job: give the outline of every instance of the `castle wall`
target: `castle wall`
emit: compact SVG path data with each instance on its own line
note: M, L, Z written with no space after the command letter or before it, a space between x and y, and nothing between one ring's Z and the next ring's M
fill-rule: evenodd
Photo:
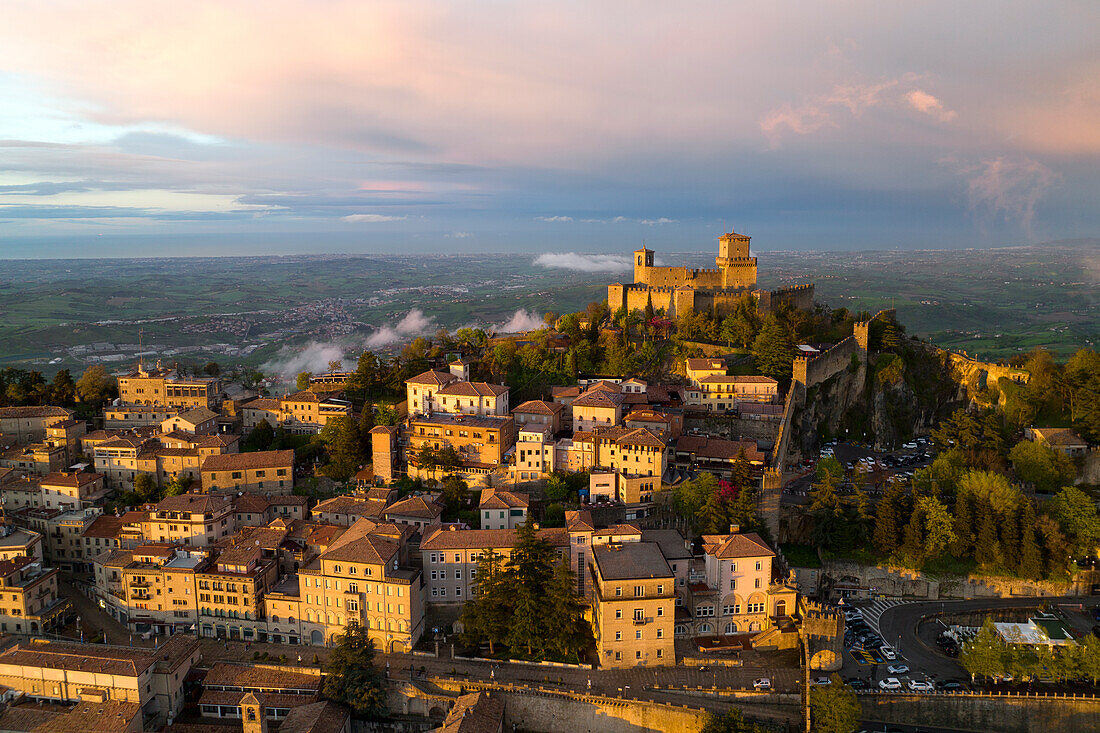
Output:
M699 288L721 289L723 285L722 273L717 269L705 269L699 270L681 267L641 267L636 269L636 280L638 284L644 284L656 287L672 287L687 286Z
M800 310L811 310L813 306L814 290L814 284L811 283L768 291L755 291L758 301L758 311L765 315L773 312L785 302Z

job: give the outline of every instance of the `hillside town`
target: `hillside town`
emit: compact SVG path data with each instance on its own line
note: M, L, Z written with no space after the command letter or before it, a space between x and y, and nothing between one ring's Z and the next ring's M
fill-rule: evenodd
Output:
M613 698L664 721L657 729L698 729L729 713L731 698L758 730L795 730L838 709L855 722L888 694L901 721L920 697L1051 683L1053 693L1092 688L1100 672L1098 544L1097 355L1085 349L1061 366L1040 350L1015 365L982 364L906 337L892 310L855 314L814 303L812 284L761 292L746 235L722 236L715 270L655 267L650 249L635 252L634 283L609 285L608 300L576 314L547 314L545 329L516 336L466 332L414 339L391 361L366 351L324 373L305 373L281 397L262 376L222 374L219 365L137 364L114 375L95 365L75 383L66 371L38 390L21 387L31 377L8 370L0 416L0 673L2 730L162 730L173 733L360 730L358 721L400 721L401 730L543 730L525 693L596 710Z

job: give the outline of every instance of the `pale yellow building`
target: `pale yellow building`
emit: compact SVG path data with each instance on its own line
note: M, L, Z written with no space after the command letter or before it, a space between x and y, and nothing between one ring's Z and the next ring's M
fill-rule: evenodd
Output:
M43 441L47 438L47 428L55 424L73 419L73 411L66 408L51 406L13 406L11 407L0 407L0 434L19 443L31 443Z
M624 397L618 385L606 382L599 382L586 390L571 401L572 427L574 431L590 431L597 427L611 427L619 425L622 420Z
M650 542L629 542L599 545L593 548L592 583L594 590L592 612L598 659L601 667L610 668L674 665L676 661L674 643L675 609L675 577L657 544Z
M146 540L151 542L187 544L196 547L210 547L223 538L232 536L236 530L232 497L222 494L185 493L161 500L142 527Z
M70 602L58 593L58 569L43 566L41 562L31 557L18 557L0 561L0 633L35 634L51 631L62 624L62 617Z
M704 377L691 387L684 391L685 404L703 409L709 412L720 412L736 409L739 403L772 403L778 400L778 383L770 377L756 375L744 376L730 375L716 375Z
M140 363L138 368L118 378L120 402L127 404L144 405L161 405L188 410L196 407L217 408L221 393L221 383L219 379L207 377L183 377L173 369L145 369Z
M251 491L273 493L292 493L294 486L294 450L276 450L213 455L206 458L202 464L202 485L204 490L210 492L228 492Z

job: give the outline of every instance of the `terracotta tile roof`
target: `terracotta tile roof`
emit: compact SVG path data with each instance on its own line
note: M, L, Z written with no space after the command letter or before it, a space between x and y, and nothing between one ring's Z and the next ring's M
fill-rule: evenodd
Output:
M341 733L350 716L348 709L329 701L322 701L305 705L294 707L283 720L278 729L279 733Z
M179 419L195 425L203 423L218 417L218 413L213 411L206 407L197 407L180 413L169 419Z
M442 372L433 370L429 370L405 380L406 384L423 385L427 385L441 387L454 381L458 378L448 372Z
M27 418L58 417L71 418L72 411L64 408L53 406L13 406L11 407L0 407L0 419L13 418Z
M578 386L561 386L557 387L551 387L551 396L554 398L567 398L579 396L583 390Z
M85 537L117 539L124 524L123 518L110 515L101 515L92 522L89 526L85 528L82 534Z
M614 408L622 404L625 398L620 391L612 392L609 390L601 388L598 385L590 388L582 394L572 401L572 407Z
M200 513L216 512L232 505L232 497L218 494L187 493L162 499L156 506L157 511Z
M685 539L677 529L645 529L641 532L643 541L657 543L666 559L690 559L692 554Z
M321 554L322 559L375 564L387 564L400 551L400 544L393 540L373 533L378 525L367 519L359 519Z
M242 409L246 409L263 410L271 412L278 412L281 408L280 400L268 398L256 398L242 405Z
M294 452L291 448L287 450L259 451L255 452L218 454L208 456L203 463L201 470L205 472L232 470L245 470L289 467L293 466Z
M373 499L356 495L346 495L331 498L323 501L314 506L311 511L314 516L323 513L350 514L372 517L379 516L386 506L384 499Z
M641 536L642 530L638 527L632 524L616 524L595 531L593 536Z
M409 516L418 518L433 519L437 518L442 514L443 508L437 501L438 495L429 495L428 497L422 496L410 496L391 505L384 510L384 516L388 519L399 516Z
M258 687L274 689L300 689L319 690L321 685L320 675L297 672L261 665L241 664L226 662L215 662L202 682L206 686L221 686Z
M626 580L660 578L672 578L673 574L658 545L652 542L627 542L619 544L605 544L597 545L592 548L592 556L603 580Z
M1075 446L1084 446L1088 444L1070 428L1032 428L1033 432L1037 435L1044 441L1052 445Z
M40 485L45 486L62 486L76 488L92 483L103 478L103 474L88 472L54 472L48 474L40 480Z
M724 369L725 365L724 360L713 358L688 358L686 361L687 368L693 370L718 369Z
M0 560L0 577L6 577L35 562L35 558L23 556L5 560Z
M428 528L421 542L421 550L485 549L493 548L513 548L518 540L518 531L513 529L451 529L451 524L448 528L438 527ZM552 546L559 547L568 546L568 534L564 528L543 528L536 531L537 536L547 540Z
M505 385L492 384L483 382L452 382L437 391L436 395L445 396L486 397L497 397L509 393L509 388Z
M505 491L492 488L482 489L479 501L479 509L496 509L527 508L529 505L529 499L528 495L524 493Z
M30 667L40 667L92 673L136 677L155 663L154 651L150 649L126 649L87 644L47 641L38 639L27 643L19 643L0 654L0 665L15 664Z
M747 460L759 462L765 460L766 456L757 447L756 441L734 441L706 436L684 435L677 440L675 450L679 453L689 453L699 457L726 460L736 459L743 447Z
M140 720L140 706L136 703L129 703L111 700L103 702L80 702L67 709L58 709L62 706L32 706L30 702L17 705L5 712L0 720L0 729L27 731L31 733L114 733L129 729L136 717Z
M503 697L499 694L493 695L491 691L480 691L459 696L439 729L435 729L440 733L496 733L502 729L505 707Z
M563 411L564 406L559 403L550 402L542 400L529 400L512 409L513 414L519 413L548 415L553 416Z
M565 517L567 528L571 531L583 531L594 530L594 524L591 513L587 510L566 510Z
M410 425L457 426L465 426L489 429L504 429L515 421L510 417L500 416L485 416L443 413L436 413L431 416L419 415L410 418Z
M397 428L392 426L385 426L379 425L372 428L369 432L372 434L392 434L397 432Z
M630 412L624 418L624 423L635 422L642 422L668 424L672 422L671 418L661 413L652 410L638 409Z
M757 533L741 533L726 535L703 535L704 552L720 559L729 559L747 557L774 557L775 553Z
M228 691L205 689L199 700L199 705L238 706L245 697L251 694L255 696L260 704L265 708L277 707L282 708L292 708L298 706L311 704L317 701L318 694L277 693L271 692L263 692L253 693L237 691Z

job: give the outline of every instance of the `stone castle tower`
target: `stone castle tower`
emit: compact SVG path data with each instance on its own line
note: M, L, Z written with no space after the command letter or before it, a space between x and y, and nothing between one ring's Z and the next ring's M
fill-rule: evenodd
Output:
M813 286L809 284L771 291L757 291L757 259L750 255L750 237L735 232L720 235L715 269L655 266L653 251L644 247L633 252L633 282L629 284L615 283L608 287L608 302L613 312L620 308L643 310L649 305L671 317L687 312L712 311L720 315L729 311L744 294L751 293L756 297L759 310L765 314L785 300L800 308L811 308L813 301Z

